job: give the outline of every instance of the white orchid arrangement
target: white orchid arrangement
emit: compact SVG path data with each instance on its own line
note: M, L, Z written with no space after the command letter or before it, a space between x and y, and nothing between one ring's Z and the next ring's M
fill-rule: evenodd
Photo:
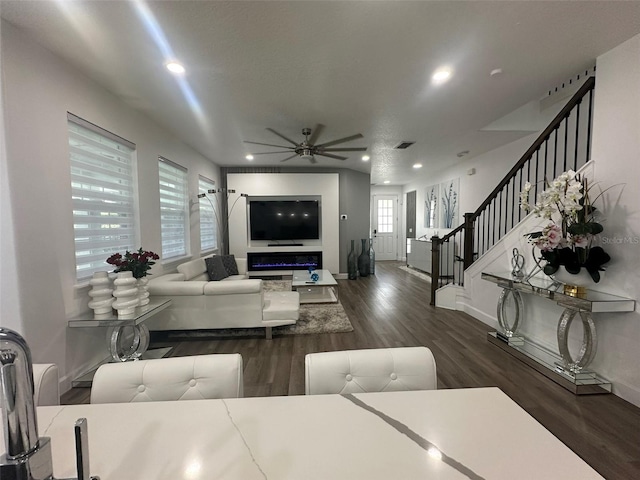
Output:
M529 204L529 197L532 186L528 181L520 194L521 208L526 211L550 221L541 231L528 233L529 241L540 250L542 258L548 262L542 271L549 276L555 273L562 264L569 273L577 274L584 266L596 283L600 280L599 272L604 270L601 266L611 259L600 246L592 247L595 236L603 231L602 225L595 221L595 209L589 196L589 188L587 179L570 170L563 173L551 182L545 181L547 188L537 196L536 202L533 206Z

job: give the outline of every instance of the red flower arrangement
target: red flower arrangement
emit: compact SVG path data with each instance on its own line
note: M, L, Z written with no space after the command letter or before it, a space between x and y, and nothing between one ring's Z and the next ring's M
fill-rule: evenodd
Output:
M152 260L158 260L159 256L155 253L150 251L145 251L141 248L136 252L132 253L127 250L124 256L119 253L114 254L106 260L107 263L116 267L114 270L115 273L126 271L131 271L134 278L142 278L146 276L148 271L156 262Z

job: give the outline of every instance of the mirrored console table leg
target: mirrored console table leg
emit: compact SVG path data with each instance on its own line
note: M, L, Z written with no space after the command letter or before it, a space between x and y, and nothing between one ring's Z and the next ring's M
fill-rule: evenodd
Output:
M497 318L504 335L508 338L513 337L517 332L521 322L521 318L524 314L523 301L519 291L512 289L504 288L501 293L497 305ZM509 324L507 312L507 305L510 295L513 299L514 305L513 323Z
M107 331L107 339L109 352L114 362L122 362L139 359L146 351L149 345L150 337L149 329L143 324L138 325L110 327ZM128 329L132 331L130 335L126 335Z
M595 326L590 312L575 309L565 308L561 316L558 324L557 333L558 346L565 368L572 372L577 373L581 371L589 365L595 356L597 345L597 336ZM574 318L579 313L582 320L583 328L583 339L578 358L574 360L572 357L568 347L568 337L571 324Z

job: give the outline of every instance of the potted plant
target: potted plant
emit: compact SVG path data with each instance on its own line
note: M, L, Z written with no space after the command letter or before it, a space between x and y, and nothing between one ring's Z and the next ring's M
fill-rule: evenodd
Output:
M568 274L577 275L584 269L595 283L600 282L603 266L611 259L602 247L593 245L597 235L603 232L603 227L596 219L596 209L592 204L602 193L592 200L590 196L590 187L586 178L569 169L551 182L545 181L546 189L538 194L536 204L530 205L528 201L532 186L528 181L520 194L521 208L527 212L532 212L537 216L550 221L541 231L528 233L529 242L540 250L542 259L547 262L542 271L548 275L555 275L563 266Z
M158 260L159 256L152 251L144 251L141 247L137 252L132 253L127 250L125 254L116 253L110 256L106 261L107 263L115 266L114 272L116 273L126 271L131 271L134 278L139 279L146 276L148 271L156 262L152 260Z

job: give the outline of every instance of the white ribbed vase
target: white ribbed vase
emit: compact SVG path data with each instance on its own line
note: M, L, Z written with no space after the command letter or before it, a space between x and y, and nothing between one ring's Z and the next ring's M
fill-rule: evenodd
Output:
M111 285L111 281L108 276L108 272L104 271L105 272L97 272L93 274L93 278L88 282L93 288L87 293L91 298L88 305L94 312L94 316L97 318L111 315L112 311L112 306L114 299L112 295L113 289Z
M131 271L117 272L117 277L114 281L115 289L113 293L115 300L112 307L117 310L118 317L131 316L134 314L135 309L138 305L138 292L137 281L133 276Z
M144 306L149 304L148 280L146 276L141 278L137 279L138 296L139 306Z

